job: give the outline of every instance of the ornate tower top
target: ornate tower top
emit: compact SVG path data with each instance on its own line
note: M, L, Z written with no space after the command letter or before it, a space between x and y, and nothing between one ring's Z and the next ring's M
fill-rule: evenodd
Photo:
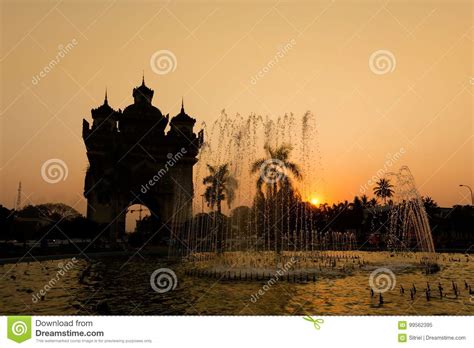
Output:
M99 127L101 131L114 130L116 129L116 121L118 120L120 112L118 112L111 107L108 103L107 89L106 88L103 104L97 108L91 110L92 120L93 118L93 127L94 129Z
M173 136L183 136L190 137L193 133L193 127L196 121L196 120L187 114L184 109L184 101L182 100L181 110L179 114L172 118L170 122L170 130L169 134Z
M142 77L142 84L139 86L133 89L133 94L134 102L135 104L144 102L150 104L151 104L152 99L154 94L154 91L146 86L145 84L144 75Z
M116 112L108 103L107 88L105 91L105 96L103 104L97 108L91 110L92 117L95 121L96 118L107 118Z
M171 123L177 123L175 122L184 123L192 124L192 126L195 124L196 120L187 114L186 113L184 109L184 99L182 99L182 103L180 112L179 114L172 118Z

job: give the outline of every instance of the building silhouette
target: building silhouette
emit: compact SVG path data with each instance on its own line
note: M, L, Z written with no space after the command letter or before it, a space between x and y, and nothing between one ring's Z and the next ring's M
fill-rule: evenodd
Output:
M183 102L180 112L170 120L168 113L165 117L158 108L152 105L154 91L146 86L143 77L141 85L133 89L134 102L123 110L116 110L109 105L106 92L103 104L90 112L93 120L92 127L87 120L83 120L83 137L87 152L89 163L85 179L84 195L88 201L87 217L91 220L103 225L113 241L122 237L125 231L125 218L128 206L135 204L143 204L150 210L153 221L153 229L164 235L168 234L172 227L183 223L192 216L193 181L193 166L197 161L196 157L203 140L203 133L195 134L193 128L196 120L185 113Z

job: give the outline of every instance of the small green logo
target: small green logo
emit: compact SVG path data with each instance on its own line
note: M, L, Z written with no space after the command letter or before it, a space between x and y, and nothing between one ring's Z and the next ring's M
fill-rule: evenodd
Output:
M8 318L7 323L8 325L7 338L18 343L21 343L31 338L31 316L13 316Z
M406 330L407 328L407 322L405 321L398 321L398 329L401 330Z
M313 323L314 328L318 330L321 328L321 324L325 323L324 322L324 320L319 318L317 319L315 319L310 316L307 316L303 318L305 320Z
M407 341L407 335L405 334L398 334L398 342L401 343L406 343Z

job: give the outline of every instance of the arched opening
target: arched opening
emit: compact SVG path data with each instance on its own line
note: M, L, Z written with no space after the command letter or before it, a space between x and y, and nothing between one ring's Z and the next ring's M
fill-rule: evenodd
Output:
M125 217L125 223L126 239L131 246L140 247L146 244L154 245L155 244L164 243L169 237L167 230L162 228L162 222L159 208L150 197L143 197L144 201L138 203L134 202L128 207Z
M138 232L142 232L146 234L148 231L147 225L151 215L149 208L142 204L133 204L128 207L125 220L125 230L127 235L129 235Z

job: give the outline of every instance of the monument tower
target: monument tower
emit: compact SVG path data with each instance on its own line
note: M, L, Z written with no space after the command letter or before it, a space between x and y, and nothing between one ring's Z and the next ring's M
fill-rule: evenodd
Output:
M191 217L193 192L193 166L197 161L196 157L203 140L203 133L195 134L193 128L196 120L185 113L183 102L179 114L169 120L169 113L165 117L158 108L152 105L154 91L146 86L143 77L141 85L133 89L134 102L123 110L116 110L109 105L106 91L103 104L91 112L93 122L91 126L84 118L82 134L86 148L89 165L85 179L84 195L88 202L87 217L107 228L111 241L121 238L125 231L125 218L128 206L135 204L145 205L150 211L153 222L153 229L163 234L170 229L161 227L179 225ZM169 131L165 131L169 122Z

